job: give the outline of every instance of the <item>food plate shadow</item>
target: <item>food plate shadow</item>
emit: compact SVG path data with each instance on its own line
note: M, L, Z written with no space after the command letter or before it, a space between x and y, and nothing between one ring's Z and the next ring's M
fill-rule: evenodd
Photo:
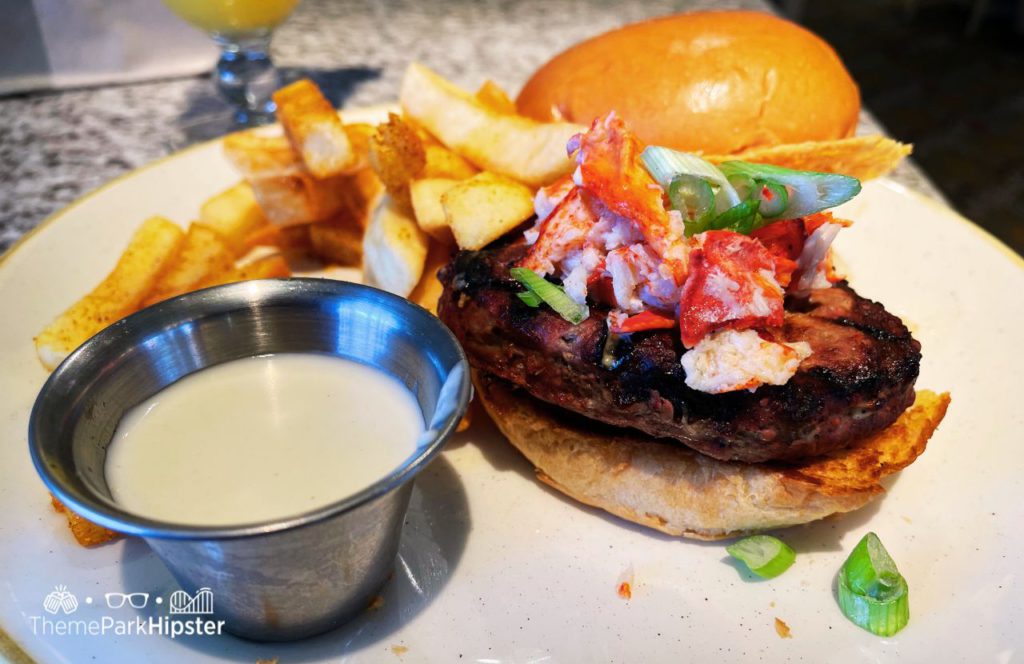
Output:
M815 552L835 552L845 550L841 543L843 536L848 533L853 533L859 537L867 532L865 528L881 510L888 496L882 494L862 508L848 513L835 515L810 523L772 532L794 549L797 554Z
M195 651L218 658L244 662L276 658L289 662L324 661L370 648L389 636L429 607L447 585L463 554L471 525L469 507L465 488L451 463L442 456L436 458L416 479L392 576L370 608L347 624L325 634L296 642L256 643L230 636L179 636L175 641ZM122 568L123 582L126 592L147 591L153 596L167 597L179 587L165 567L140 539L126 542ZM164 614L161 608L151 607L146 609L143 617Z

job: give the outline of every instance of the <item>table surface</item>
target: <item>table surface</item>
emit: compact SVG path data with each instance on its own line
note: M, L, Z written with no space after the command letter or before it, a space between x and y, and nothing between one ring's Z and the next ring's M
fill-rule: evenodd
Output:
M410 61L421 61L458 83L471 88L489 78L515 92L538 66L571 44L620 25L653 16L694 9L739 8L770 11L768 3L755 0L649 0L625 3L603 0L306 0L274 36L273 55L285 72L312 74L336 104L354 106L394 101L404 69ZM26 94L0 99L0 252L53 213L111 179L196 140L195 119L226 109L206 76L125 85ZM913 163L902 164L891 177L912 189L942 201L941 194ZM866 134L881 130L867 112L858 131Z

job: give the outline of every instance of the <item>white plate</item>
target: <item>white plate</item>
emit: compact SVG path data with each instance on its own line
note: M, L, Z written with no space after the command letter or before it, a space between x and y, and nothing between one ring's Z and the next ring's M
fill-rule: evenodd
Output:
M87 551L74 544L62 518L53 513L27 454L26 425L31 404L46 375L33 354L32 335L106 274L135 227L155 212L185 223L196 215L201 201L237 180L215 144L204 144L142 169L71 205L5 257L0 270L0 603L0 650L18 662L19 652L43 662L134 661L306 661L692 661L753 659L807 661L1011 661L1024 646L1024 606L1017 581L1024 560L1024 399L1017 387L1024 373L1020 326L1024 321L1024 262L969 222L889 182L872 183L842 212L857 223L840 235L839 248L858 290L906 318L924 345L920 386L953 392L952 406L924 456L893 482L887 497L854 514L784 532L799 554L795 567L774 581L751 581L725 561L724 547L665 537L580 506L535 482L530 466L483 421L457 439L419 479L393 580L385 590L383 607L326 636L295 644L255 644L224 636L192 637L38 634L45 596L59 583L79 598L80 608L67 619L100 620L163 615L174 581L142 542L129 540ZM834 574L855 542L869 529L878 532L910 582L912 613L910 625L893 639L876 638L847 622L839 612L831 590ZM105 607L105 592L148 592L166 599L141 611ZM791 626L793 638L781 639L773 628L776 616ZM617 586L631 579L632 600L620 599Z

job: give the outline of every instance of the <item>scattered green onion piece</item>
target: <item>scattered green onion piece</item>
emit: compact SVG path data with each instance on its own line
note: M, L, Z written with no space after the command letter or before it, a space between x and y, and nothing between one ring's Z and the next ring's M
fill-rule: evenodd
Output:
M672 206L683 214L685 231L687 237L704 231L715 215L715 195L710 184L705 180L697 176L686 174L679 174L672 179L667 190L669 199Z
M892 636L904 628L909 622L908 584L875 533L869 532L857 545L839 571L837 583L838 601L843 614L855 624L878 636Z
M736 205L742 201L722 171L710 163L695 155L659 146L647 146L641 155L644 165L657 182L666 190L670 187L672 180L682 173L702 178L725 195L717 200L720 211Z
M720 214L710 223L709 228L717 230L731 230L739 233L748 234L755 228L758 222L758 201L752 199L744 201Z
M566 320L575 325L580 323L590 315L587 307L574 301L566 294L562 288L546 280L531 269L517 267L510 270L510 275L522 284L538 298L549 306Z
M795 560L795 551L782 541L775 537L764 535L754 535L742 539L726 547L726 551L733 557L745 563L752 573L763 578L769 579L778 576L787 570Z
M787 206L781 213L773 218L778 220L797 218L839 205L853 198L862 189L858 179L842 175L807 171L799 171L772 165L751 163L739 161L728 161L718 165L718 169L728 177L743 175L758 180L769 181L789 188Z
M755 183L753 178L741 173L738 173L727 176L728 181L736 191L741 200L745 201L750 199L755 190Z
M543 302L534 292L530 290L516 293L517 297L528 306L532 308L540 307L538 306Z
M755 194L760 203L759 211L762 216L767 219L774 219L784 212L789 203L789 196L786 187L776 182L761 180L755 180Z

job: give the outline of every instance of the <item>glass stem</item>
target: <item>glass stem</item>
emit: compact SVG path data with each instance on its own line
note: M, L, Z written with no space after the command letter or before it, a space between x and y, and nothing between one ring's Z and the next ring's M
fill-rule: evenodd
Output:
M214 35L214 38L221 47L221 55L213 75L220 93L236 108L236 123L242 125L258 125L273 121L274 104L270 96L279 86L279 79L269 54L270 32L241 36Z

